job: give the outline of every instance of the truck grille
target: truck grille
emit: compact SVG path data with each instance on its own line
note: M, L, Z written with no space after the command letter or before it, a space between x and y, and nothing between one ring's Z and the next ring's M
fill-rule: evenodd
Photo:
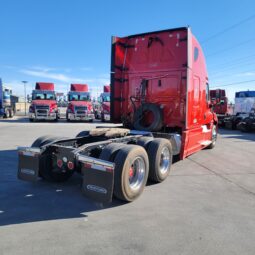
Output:
M49 110L49 106L45 106L41 105L42 106L36 106L36 109L35 107L37 117L47 117L48 115Z
M75 109L76 114L80 114L84 115L85 114L87 110L87 106L76 106Z

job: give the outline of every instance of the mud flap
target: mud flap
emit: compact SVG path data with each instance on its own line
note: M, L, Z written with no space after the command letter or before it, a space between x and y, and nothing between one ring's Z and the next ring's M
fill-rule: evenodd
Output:
M91 163L82 163L83 182L82 187L83 194L87 197L98 202L104 203L111 202L112 200L113 191L114 177L114 166L110 167Z
M37 181L39 174L39 165L40 153L36 153L27 151L18 151L18 157L19 155L18 164L18 178L25 181L33 181L31 182Z

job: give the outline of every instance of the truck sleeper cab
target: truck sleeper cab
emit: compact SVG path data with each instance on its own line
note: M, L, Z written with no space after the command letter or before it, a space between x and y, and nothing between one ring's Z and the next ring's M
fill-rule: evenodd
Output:
M12 89L8 88L3 86L1 77L0 79L0 117L7 118L12 118L14 115L14 108L13 103L11 97L12 99Z
M45 83L37 82L36 85L35 90L32 91L32 102L29 109L29 119L32 123L32 121L41 120L47 120L58 121L59 117L59 113L57 104L56 95L54 89L54 84L52 83Z
M83 131L73 138L68 139L59 137L40 137L30 147L18 148L19 156L18 177L23 180L35 181L40 177L48 180L59 181L65 181L76 171L82 173L82 190L87 197L100 202L110 202L113 195L119 199L126 201L132 201L141 195L148 179L157 183L164 181L168 176L171 168L173 155L178 155L182 159L195 152L204 148L213 148L216 142L217 134L217 116L211 112L210 106L208 81L203 54L200 46L191 33L190 28L179 28L119 38L114 38L112 48L111 93L111 121L124 124L124 128L98 128L87 131ZM139 130L133 130L126 127L135 127Z
M101 108L101 118L102 122L110 121L110 86L106 85L104 87L104 91L100 96Z
M80 121L88 121L92 122L93 121L95 117L91 100L91 96L89 92L88 91L88 85L86 84L71 84L70 92L68 94L68 101L69 101L67 109L66 116L67 121L75 121L73 120Z
M204 55L201 47L189 28L182 28L172 29L123 37L112 37L111 87L111 122L116 123L122 122L125 127L149 131L167 133L178 133L181 137L182 142L181 155L182 159L204 148L212 143L212 135L216 136L218 120L216 114L212 112L211 108L209 92L209 83Z

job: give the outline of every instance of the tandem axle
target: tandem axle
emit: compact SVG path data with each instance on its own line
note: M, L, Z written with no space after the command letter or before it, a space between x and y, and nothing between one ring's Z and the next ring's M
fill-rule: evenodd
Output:
M41 178L51 181L59 182L68 180L74 172L80 172L83 178L82 185L82 191L87 197L100 202L110 202L113 195L122 200L127 201L132 201L138 197L142 192L146 183L148 178L156 182L162 182L168 176L172 162L172 156L180 153L181 145L181 136L177 134L168 134L168 139L155 137L160 137L160 133L154 134L149 132L131 131L127 129L113 128L100 128L89 131L84 131L80 133L74 138L66 138L46 136L38 138L30 147L18 147L19 159L18 178L27 181L36 181Z

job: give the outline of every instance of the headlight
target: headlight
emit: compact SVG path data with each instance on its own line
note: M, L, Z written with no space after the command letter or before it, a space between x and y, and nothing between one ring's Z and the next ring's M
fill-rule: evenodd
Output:
M32 105L30 105L29 110L30 113L34 113L35 111L35 107Z

